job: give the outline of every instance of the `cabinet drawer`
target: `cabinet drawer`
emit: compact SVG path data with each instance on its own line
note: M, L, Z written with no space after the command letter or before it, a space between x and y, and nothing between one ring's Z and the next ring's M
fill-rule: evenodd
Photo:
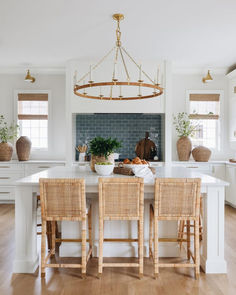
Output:
M4 174L1 170L0 173L0 185L15 185L15 182L19 179L24 177L24 173L16 172L6 171Z
M15 189L12 187L0 187L0 201L7 201L14 200L15 198Z
M0 174L1 172L10 171L24 171L24 166L21 164L14 164L6 162L1 162L0 165Z

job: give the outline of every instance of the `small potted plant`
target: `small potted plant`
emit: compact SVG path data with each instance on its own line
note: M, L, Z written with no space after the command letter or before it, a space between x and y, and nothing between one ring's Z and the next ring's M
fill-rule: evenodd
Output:
M2 115L0 115L0 161L10 161L12 157L13 151L13 147L9 140L12 140L16 138L17 136L17 132L19 127L17 124L13 124L13 123L9 126L5 120L4 116Z
M184 112L180 112L177 116L173 116L173 122L175 126L175 128L179 138L177 142L177 148L178 156L180 161L188 161L190 157L192 149L192 144L190 139L189 136L192 136L197 129L197 126L192 123L189 118L188 114Z
M106 139L101 137L96 137L90 141L89 146L89 151L91 155L91 157L90 166L92 171L96 172L95 168L95 164L98 162L102 163L107 162L114 163L114 157L113 153L118 149L121 147L121 143L115 139L109 138Z

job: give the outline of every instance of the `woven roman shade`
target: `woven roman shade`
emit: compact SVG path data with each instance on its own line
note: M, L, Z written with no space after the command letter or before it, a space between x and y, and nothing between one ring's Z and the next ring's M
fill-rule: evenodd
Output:
M46 93L19 93L18 96L18 105L20 101L21 102L34 102L32 101L37 102L47 102L48 100L48 94ZM34 114L24 113L24 111L19 106L18 113L18 119L21 120L46 120L48 119L48 115L46 114Z
M220 94L190 94L190 101L220 101Z
M220 100L220 94L215 93L205 94L201 94L193 93L189 95L189 98L190 102L219 102ZM195 120L217 120L219 119L219 115L217 114L190 114L189 117L190 119Z

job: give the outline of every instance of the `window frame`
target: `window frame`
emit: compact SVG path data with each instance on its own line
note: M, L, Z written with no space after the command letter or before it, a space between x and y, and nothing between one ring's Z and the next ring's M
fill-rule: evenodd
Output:
M189 116L190 114L190 94L219 94L220 109L219 120L218 118L219 123L219 127L217 131L218 134L217 135L220 140L219 148L211 148L211 150L215 155L219 154L223 151L224 131L225 133L223 122L224 124L224 91L222 90L187 90L186 93L186 111Z
M38 148L32 147L31 152L32 154L45 153L46 153L51 150L52 144L51 140L52 138L52 116L51 97L51 91L49 90L14 90L14 118L17 123L18 121L18 94L23 93L21 94L26 94L30 93L35 94L47 94L48 96L48 128L47 132L48 142L48 147L46 148Z

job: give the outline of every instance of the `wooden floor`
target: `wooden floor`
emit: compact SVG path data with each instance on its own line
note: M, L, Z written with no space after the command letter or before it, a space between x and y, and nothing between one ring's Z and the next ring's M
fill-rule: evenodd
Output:
M98 295L127 295L151 294L170 295L198 294L215 295L221 294L226 295L236 294L236 210L226 205L226 224L225 228L226 232L225 254L228 265L228 275L206 275L201 272L199 281L195 281L192 269L161 269L159 278L155 281L152 277L153 268L152 263L149 259L145 259L144 277L141 281L137 277L137 269L113 268L106 268L101 280L97 279L97 259L93 258L88 265L88 277L83 281L80 276L80 270L68 269L46 269L46 280L41 280L38 270L35 274L13 274L12 272L14 253L14 205L6 205L0 204L0 295L6 295L10 294L19 295L44 294L67 295L81 294Z

